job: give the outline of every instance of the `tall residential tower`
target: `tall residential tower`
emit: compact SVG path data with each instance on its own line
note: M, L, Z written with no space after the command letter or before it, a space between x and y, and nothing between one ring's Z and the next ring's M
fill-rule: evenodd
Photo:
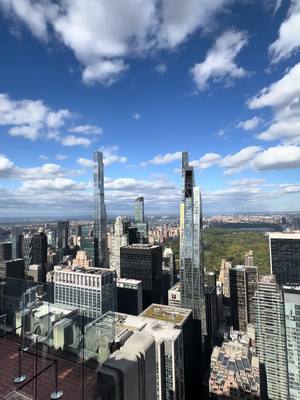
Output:
M107 259L108 255L107 246L106 215L106 211L104 199L104 171L103 156L102 152L95 151L93 156L94 166L94 205L95 215L94 234L94 238L98 239L98 253L99 267L107 268L108 264Z
M187 152L182 152L182 179L183 183L182 192L182 198L180 210L180 270L181 292L181 301L182 307L191 309L193 312L193 318L202 322L202 332L206 333L205 310L204 277L204 273L202 257L202 205L200 188L195 186L194 174L193 167L189 164Z

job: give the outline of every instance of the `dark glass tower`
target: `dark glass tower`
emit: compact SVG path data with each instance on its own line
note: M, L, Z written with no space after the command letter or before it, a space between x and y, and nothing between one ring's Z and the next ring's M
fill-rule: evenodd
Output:
M136 198L134 206L134 219L136 223L143 223L144 221L144 197L140 197Z
M96 151L93 156L94 166L94 210L95 214L94 231L94 236L98 241L98 253L99 267L106 268L108 267L108 263L107 256L108 252L107 249L107 234L106 225L107 221L105 204L104 197L104 171L103 156L102 152Z

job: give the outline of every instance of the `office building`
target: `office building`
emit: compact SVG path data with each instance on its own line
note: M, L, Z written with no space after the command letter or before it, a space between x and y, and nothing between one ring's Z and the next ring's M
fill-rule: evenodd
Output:
M24 260L22 259L13 259L15 260L10 260L0 261L0 278L4 279L7 278L11 278L24 279L25 277L25 267Z
M144 221L144 199L143 197L139 197L135 199L134 208L134 220L137 224L138 222L143 223Z
M271 270L271 274L276 276L276 280L279 285L300 284L300 233L295 233L286 232L282 233L270 233L269 236L270 260Z
M235 330L246 332L248 324L254 321L253 301L254 293L257 287L258 275L257 267L249 267L238 265L229 270L230 280L230 300L232 324Z
M216 339L218 331L219 322L218 315L218 302L217 295L216 278L216 274L213 272L205 272L205 290L206 312L207 336L212 346L216 344Z
M256 345L256 351L260 361L263 365L264 372L267 382L267 388L269 399L284 400L289 399L287 371L287 352L285 334L285 321L283 297L280 287L276 284L276 280L274 276L263 276L258 283L257 290L254 297L255 323Z
M221 267L219 277L219 281L222 287L222 293L224 301L224 303L229 303L230 299L230 283L229 272L232 267L232 266L231 262L227 261L223 258L221 262Z
M29 277L35 282L42 282L42 266L38 264L32 264L31 266L30 264L27 274L28 278Z
M88 256L92 261L93 268L94 266L95 268L98 264L98 240L97 238L89 237L82 237L81 240L81 247L80 245L81 250L85 251Z
M59 260L62 261L64 255L68 254L69 244L69 221L59 221L57 222L56 241L56 246L59 257Z
M35 264L40 264L42 267L42 281L44 282L46 278L47 268L47 237L45 233L41 231L32 235L31 241L30 264L28 265Z
M82 232L83 233L82 227L83 229L82 225L77 225L76 228L76 235L77 237L81 237L83 236Z
M171 248L166 247L163 254L162 270L163 276L162 291L163 289L163 304L168 305L168 290L174 285L176 276L175 269L175 257Z
M288 374L289 396L290 400L300 400L300 286L283 286L284 305L285 321L286 336L287 352Z
M54 303L75 307L83 311L85 316L91 318L95 318L109 311L115 311L116 305L116 282L115 273L107 269L57 266L53 271L47 273L47 281L54 284Z
M163 373L165 384L161 384L162 390L161 392L166 394L158 399L165 399L180 398L188 400L194 398L195 393L199 393L199 382L201 378L201 371L197 368L192 368L190 366L201 365L201 361L197 357L195 347L198 339L195 327L195 320L193 320L191 310L157 304L151 304L140 316L149 319L153 319L156 323L161 322L161 327L155 335L157 343L163 342L162 336L164 331L163 326L169 324L173 324L173 335L175 327L182 332L182 340L177 332L174 336L175 342L172 343L172 350L165 345L159 349L159 358L160 368ZM162 359L164 352L160 350L165 349L165 359ZM184 373L184 378L177 373ZM181 348L183 344L183 360ZM184 391L180 388L184 383ZM155 333L155 324L152 329ZM177 387L176 391L171 387ZM178 382L173 381L177 378Z
M12 254L11 259L21 258L23 257L22 252L22 236L21 229L17 227L13 227L11 234L12 248Z
M77 267L89 268L93 267L93 261L92 261L84 250L79 250L77 253L75 258L71 260L68 261L68 265L70 266Z
M254 263L254 254L252 250L249 250L249 251L245 253L245 266L252 266L256 265Z
M180 282L177 282L173 287L168 290L168 305L174 307L181 307L181 299L180 286Z
M112 236L111 249L110 264L110 268L116 271L117 277L120 277L120 251L121 247L126 246L129 244L128 233L126 233L126 221L121 216L117 217L114 226L114 233Z
M143 298L143 307L145 308L154 303L161 303L162 299L162 247L143 244L135 244L121 247L120 251L121 257L121 277L123 278L140 280L142 282Z
M104 171L103 156L102 152L97 151L93 153L94 169L94 210L95 214L94 229L94 236L98 241L98 265L94 265L96 267L108 268L108 258L107 235L107 227L106 229L107 221L106 210L104 198Z
M166 320L162 318L156 319L152 313L150 318L143 315L135 316L117 313L114 315L116 322L116 330L123 329L141 332L149 334L155 340L156 366L156 400L163 400L171 399L176 400L182 400L185 398L184 389L184 374L183 333L180 327L173 321L169 321L167 316ZM179 314L175 316L179 318Z
M244 342L237 338L236 340L225 342L219 347L214 347L211 357L209 384L209 397L212 399L243 399L248 400L261 399L260 380L260 367L258 357L252 354L249 344Z
M117 286L117 312L125 313L127 314L136 315L140 314L143 310L142 286L142 282L134 279L117 278L116 282Z
M3 242L1 243L0 244L0 261L12 260L12 242Z
M201 321L203 335L206 331L205 326L206 325L205 308L204 281L203 255L202 252L202 204L200 188L195 186L194 174L193 167L189 165L188 152L182 153L182 198L180 210L180 270L181 292L181 299L182 307L191 309L193 312L193 318Z
M97 398L101 400L156 400L156 372L155 349L155 343L153 338L149 333L137 331L135 332L124 330L116 337L116 341L121 345L120 349L115 351L111 355L98 369Z

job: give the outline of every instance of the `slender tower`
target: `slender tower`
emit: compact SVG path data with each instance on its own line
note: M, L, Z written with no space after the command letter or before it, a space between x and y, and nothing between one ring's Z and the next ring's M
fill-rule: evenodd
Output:
M106 225L107 221L105 204L104 199L104 171L103 156L102 152L95 151L93 156L94 166L94 203L95 217L94 232L94 236L97 240L95 242L98 246L98 253L99 267L106 268L108 267L107 257L108 253L107 248L107 236Z
M206 334L205 296L204 291L204 273L202 257L202 204L200 188L195 186L194 174L193 167L189 165L188 152L182 152L182 198L180 212L180 270L181 292L181 303L184 308L190 308L193 312L193 318L197 320L201 320L202 334Z

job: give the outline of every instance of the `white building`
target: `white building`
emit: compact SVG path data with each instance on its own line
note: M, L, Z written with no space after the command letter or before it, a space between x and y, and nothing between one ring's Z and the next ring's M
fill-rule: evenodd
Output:
M124 219L120 216L116 218L116 221L114 225L114 233L111 237L111 247L110 264L110 268L115 270L117 274L117 277L120 277L120 248L129 244L128 237L128 233L125 233L124 220Z
M181 307L181 297L180 286L180 282L177 282L173 287L168 290L168 305L170 306L177 307Z
M86 316L90 318L95 318L109 311L114 311L116 306L116 280L115 273L109 269L56 266L53 271L47 273L47 281L54 283L54 302L60 304L75 307L83 311Z

